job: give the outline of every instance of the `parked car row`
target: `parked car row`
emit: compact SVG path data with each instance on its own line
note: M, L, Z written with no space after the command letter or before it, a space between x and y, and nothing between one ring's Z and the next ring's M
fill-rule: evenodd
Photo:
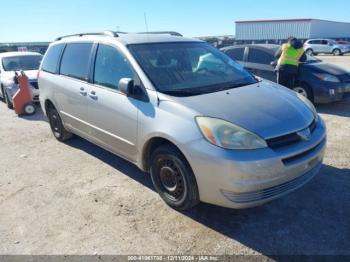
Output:
M307 56L307 61L300 64L299 71L296 83L295 91L306 97L311 101L315 103L327 103L342 100L345 95L350 92L350 73L339 67L322 61L311 56ZM277 76L273 62L275 58L274 56L279 47L278 45L244 45L228 47L223 48L222 51L236 61L253 74L277 83Z
M167 204L176 209L183 210L193 207L200 201L233 208L245 208L263 204L299 188L315 176L321 167L326 145L326 130L324 122L318 115L312 103L302 95L265 79L258 79L229 57L207 43L198 40L165 34L131 34L107 32L99 34L80 34L59 38L51 44L42 61L38 75L41 108L48 118L53 135L60 141L68 140L75 134L133 163L145 172L149 172L155 189ZM252 56L253 52L244 50L243 58Z

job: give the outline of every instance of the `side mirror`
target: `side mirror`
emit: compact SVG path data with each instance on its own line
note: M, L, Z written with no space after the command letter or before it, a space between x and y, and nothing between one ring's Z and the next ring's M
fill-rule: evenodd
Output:
M133 94L134 84L134 80L129 78L123 78L119 80L118 87L119 91L123 93L127 96L129 96Z

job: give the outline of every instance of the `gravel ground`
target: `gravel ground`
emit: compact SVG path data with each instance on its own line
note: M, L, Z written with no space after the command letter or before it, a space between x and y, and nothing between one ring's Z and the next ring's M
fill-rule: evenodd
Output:
M328 126L328 147L323 167L319 175L298 191L260 207L244 210L233 210L202 204L190 211L182 213L176 212L165 205L154 191L149 176L141 172L133 165L80 138L76 138L66 143L59 143L52 137L48 124L41 112L31 117L18 117L6 108L4 102L0 104L0 254L204 254L262 254L266 256L296 254L350 254L350 132L350 99L336 104L317 107ZM320 58L345 66L349 66L350 57L325 57Z

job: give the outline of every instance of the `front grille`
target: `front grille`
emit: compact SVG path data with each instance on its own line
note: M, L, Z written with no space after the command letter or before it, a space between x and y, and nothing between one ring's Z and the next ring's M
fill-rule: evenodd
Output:
M321 163L318 163L315 167L306 173L294 179L278 185L273 187L268 188L257 191L241 193L235 193L222 190L221 191L225 197L229 200L233 202L242 204L247 203L258 201L267 200L272 199L284 194L292 191L300 187L306 183L314 177L317 173L321 167Z
M289 165L294 163L300 159L306 157L310 154L314 152L319 146L324 144L325 142L325 140L324 140L320 142L320 143L313 147L303 152L288 158L282 159L283 164L285 165Z
M38 82L34 81L32 82L30 82L30 86L31 86L36 89L39 89L38 84Z
M290 145L301 141L303 139L296 133L298 132L293 132L293 133L269 139L266 140L267 144L270 148L274 149ZM309 128L311 133L313 133L317 125L317 123L314 119L308 127Z

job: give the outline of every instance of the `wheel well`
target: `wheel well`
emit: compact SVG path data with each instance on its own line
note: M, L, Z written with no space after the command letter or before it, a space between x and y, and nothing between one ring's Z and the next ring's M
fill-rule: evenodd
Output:
M314 102L314 93L312 88L311 85L310 85L306 82L305 81L301 81L300 84L300 86L305 87L307 87L309 91L310 93L311 91L311 102Z
M45 103L45 107L46 115L47 113L50 108L55 108L55 106L53 104L50 100L46 100Z
M147 172L149 171L150 167L151 156L155 149L156 149L160 146L167 144L169 144L175 146L178 150L178 148L175 144L168 140L164 138L159 137L155 137L151 139L150 139L144 147L142 157L142 165L143 169ZM180 152L182 151L180 150L179 150Z

